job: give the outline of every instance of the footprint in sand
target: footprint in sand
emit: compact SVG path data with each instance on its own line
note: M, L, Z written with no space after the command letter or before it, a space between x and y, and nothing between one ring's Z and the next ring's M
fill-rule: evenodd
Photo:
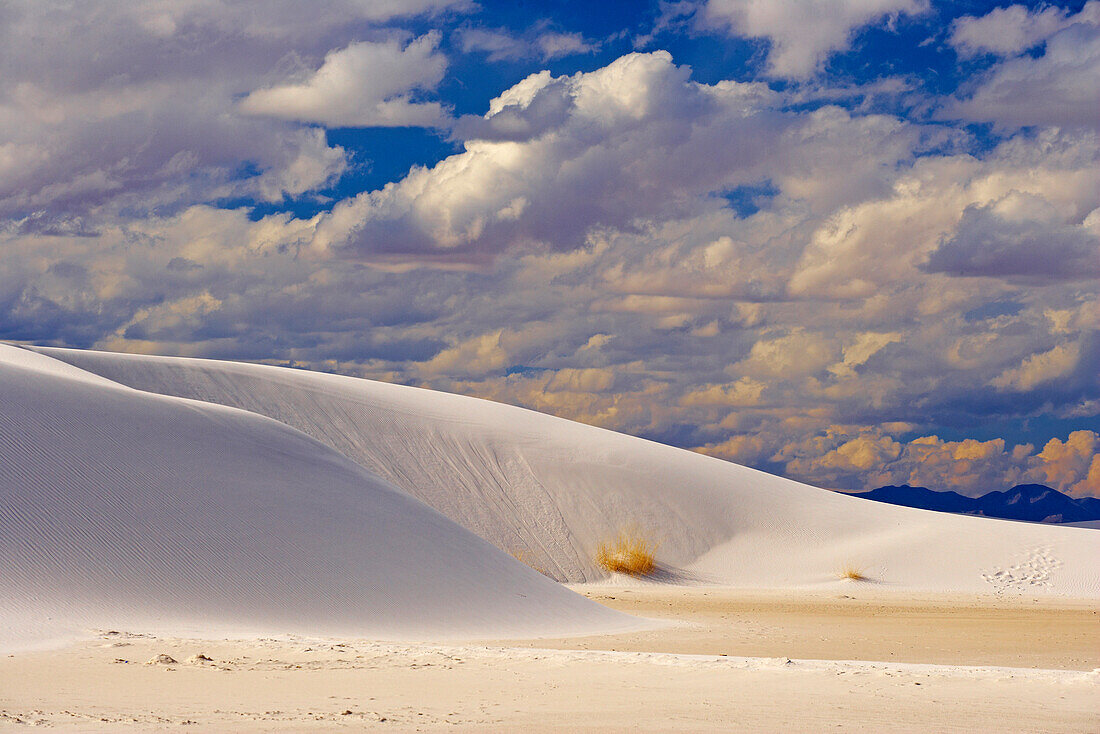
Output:
M994 586L995 593L999 594L1011 591L1021 593L1040 587L1048 587L1053 573L1064 564L1054 555L1049 547L1037 547L1029 550L1021 561L1007 568L996 567L982 574L984 580Z

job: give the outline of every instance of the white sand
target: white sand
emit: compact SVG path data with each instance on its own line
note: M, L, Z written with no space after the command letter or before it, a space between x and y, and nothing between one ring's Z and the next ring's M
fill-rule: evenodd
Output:
M21 647L80 635L90 627L139 627L144 630L200 631L205 634L302 632L408 639L560 633L629 627L637 622L582 598L537 573L327 447L281 423L245 411L138 391L81 373L47 357L0 344L0 647Z
M0 658L0 728L48 727L84 731L165 729L191 723L200 731L294 731L359 728L567 731L1090 731L1100 716L1096 655L1100 532L932 513L847 497L703 456L500 404L370 381L256 365L62 350L30 351L0 344L0 645L12 651ZM607 608L549 580L500 550L512 552L562 580L607 582L592 561L596 543L632 525L659 542L660 584L613 579L620 586L576 586ZM839 581L836 570L849 563L864 570L869 581Z
M498 403L372 381L260 365L72 350L42 349L45 353L110 379L145 390L226 404L271 416L316 438L502 549L513 552L562 581L596 581L604 576L592 561L596 545L621 527L640 526L660 543L659 559L669 567L669 579L753 588L842 587L835 574L845 564L857 566L879 584L901 591L1100 596L1100 534L1088 530L929 512L868 501L823 490L705 456Z
M639 650L570 650L542 648L521 649L495 646L398 644L359 640L263 639L246 642L139 637L111 634L61 650L0 657L0 730L23 731L30 725L67 731L142 731L184 728L204 732L288 732L372 729L434 731L552 731L923 732L1092 732L1100 714L1097 671L802 659L680 654ZM901 625L888 636L897 645L919 644L930 628ZM777 618L758 607L755 624L774 624ZM1058 608L1036 613L1058 626ZM162 654L180 662L147 664ZM193 660L200 653L212 660Z

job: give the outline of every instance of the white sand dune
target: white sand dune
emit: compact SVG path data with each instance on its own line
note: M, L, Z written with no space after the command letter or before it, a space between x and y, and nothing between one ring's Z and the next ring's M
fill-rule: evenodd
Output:
M830 492L709 457L510 406L455 395L340 376L250 364L43 348L39 351L110 380L142 390L229 405L272 418L309 435L501 548L514 552L562 581L594 581L604 576L591 559L597 543L624 527L641 527L657 541L665 579L761 588L824 587L856 583L837 579L837 569L849 564L861 568L876 588L912 591L1100 596L1100 535L1091 530L944 514L882 504Z
M159 629L248 634L298 631L398 639L515 635L567 634L632 627L637 621L588 600L547 579L335 451L287 425L248 411L130 389L47 356L0 344L0 647L20 647L81 634L88 628Z

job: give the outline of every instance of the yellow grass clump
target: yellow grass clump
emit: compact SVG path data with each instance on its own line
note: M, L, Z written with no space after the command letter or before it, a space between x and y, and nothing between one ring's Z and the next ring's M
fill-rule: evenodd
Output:
M863 569L852 564L846 564L837 571L838 578L856 581L860 581L869 580Z
M643 536L639 531L621 531L614 540L599 543L596 554L596 563L605 570L614 573L621 573L639 577L651 575L656 569L655 554L657 544Z

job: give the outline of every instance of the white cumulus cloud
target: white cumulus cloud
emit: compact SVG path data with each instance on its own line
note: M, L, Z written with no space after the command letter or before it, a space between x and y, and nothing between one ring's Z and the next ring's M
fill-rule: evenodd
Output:
M964 53L987 50L1007 55L972 86L970 92L946 107L944 114L950 117L991 122L1010 127L1036 125L1096 128L1100 119L1097 111L1100 107L1100 2L1094 0L1073 16L1052 8L1030 13L1015 7L957 25L952 39ZM1035 56L1024 52L1042 41L1046 43L1041 53Z
M667 52L627 55L596 71L557 78L544 71L529 77L494 99L485 118L464 119L465 150L429 168L415 168L402 180L338 205L321 226L318 243L369 256L449 252L457 256L492 253L520 243L568 249L580 246L593 226L629 226L640 217L658 218L699 207L699 196L721 187L753 179L753 167L763 160L768 145L787 127L782 116L767 109L772 94L763 85L726 83L710 86L690 82L688 68L676 66Z
M433 89L442 79L447 66L446 56L438 51L440 34L432 32L403 44L397 39L378 42L358 42L328 54L320 68L300 82L283 84L254 91L242 101L240 107L245 113L336 126L351 127L438 126L444 124L446 115L439 101L415 101L415 93Z
M1080 20L1095 20L1100 13L1100 2L1089 1L1078 15L1073 15L1065 8L1050 6L1030 9L1022 5L1015 5L994 9L984 16L964 16L953 21L949 41L962 56L971 56L986 53L1004 56L1015 56L1043 42L1062 29Z
M704 22L713 26L727 28L732 34L769 39L772 44L767 58L769 71L774 77L809 78L820 68L831 53L848 50L855 31L872 23L903 13L913 14L923 12L927 6L923 0L708 0L703 13Z

